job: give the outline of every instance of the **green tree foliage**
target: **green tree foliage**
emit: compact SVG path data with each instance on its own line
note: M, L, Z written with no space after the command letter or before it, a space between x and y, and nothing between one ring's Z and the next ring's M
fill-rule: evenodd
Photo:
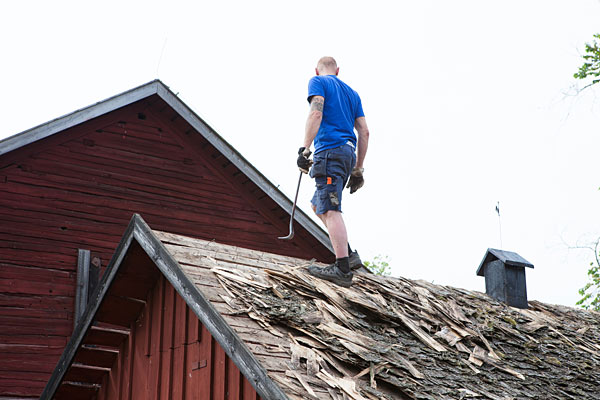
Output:
M594 254L595 260L591 262L588 271L588 281L584 287L579 290L579 294L583 297L576 303L586 309L591 309L600 311L600 257L599 250L600 238L598 238L592 248ZM581 56L584 60L583 65L579 67L578 72L574 74L574 78L584 80L591 78L591 82L584 86L581 90L600 82L600 34L595 34L593 43L586 43L585 54Z
M575 304L579 305L585 309L600 311L600 256L599 251L600 237L595 243L593 248L595 257L595 261L591 262L588 274L589 279L585 286L579 290L579 294L583 297Z
M584 64L580 66L578 72L574 74L574 78L584 80L591 78L591 82L586 85L582 90L599 82L600 82L600 34L594 34L594 43L586 43L585 54L581 56L584 60Z
M389 276L391 273L389 264L389 260L388 256L377 255L372 262L366 261L364 263L365 267L366 267L373 273L379 275L385 276Z

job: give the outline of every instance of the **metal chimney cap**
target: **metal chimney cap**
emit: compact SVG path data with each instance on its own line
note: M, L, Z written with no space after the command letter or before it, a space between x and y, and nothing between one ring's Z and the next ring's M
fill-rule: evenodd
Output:
M510 266L534 268L533 264L532 264L526 260L517 253L503 250L488 248L488 249L477 270L477 276L484 276L484 266L489 263L495 260L500 260L505 264Z

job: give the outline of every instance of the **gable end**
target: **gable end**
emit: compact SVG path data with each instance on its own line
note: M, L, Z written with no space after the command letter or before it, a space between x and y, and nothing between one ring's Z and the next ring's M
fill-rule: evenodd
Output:
M106 304L111 301L111 288L116 287L121 269L125 267L127 257L135 253L135 248L139 248L147 256L193 311L200 321L220 345L261 397L267 399L287 399L286 395L267 375L266 371L214 307L184 274L176 261L171 256L140 216L136 214L132 219L98 287L93 295L87 308L75 330L40 398L41 399L52 399L72 365L78 351L97 320L106 314ZM139 310L128 313L134 322ZM126 325L126 318L116 323Z

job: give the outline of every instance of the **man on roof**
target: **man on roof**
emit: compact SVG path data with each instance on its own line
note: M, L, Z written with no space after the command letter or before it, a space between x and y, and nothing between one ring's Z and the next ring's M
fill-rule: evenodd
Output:
M359 94L338 78L339 69L335 60L331 57L322 57L318 62L315 76L309 80L308 99L310 109L305 128L304 142L298 153L297 165L303 173L308 173L310 166L310 176L315 179L316 189L311 201L313 210L326 226L336 257L336 262L324 268L312 265L308 267L310 275L333 282L344 287L350 287L353 276L352 270L360 269L362 262L357 252L352 251L348 243L348 236L341 210L342 192L345 186L350 189L351 194L363 186L363 165L368 146L369 134ZM314 156L312 162L309 158L311 144L314 144ZM358 132L358 140L354 131Z

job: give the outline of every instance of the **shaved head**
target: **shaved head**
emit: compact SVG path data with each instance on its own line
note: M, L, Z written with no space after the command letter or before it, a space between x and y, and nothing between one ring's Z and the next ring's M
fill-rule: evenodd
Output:
M335 59L332 57L326 56L319 59L317 66L317 70L319 75L322 75L333 74L337 75L338 68Z

